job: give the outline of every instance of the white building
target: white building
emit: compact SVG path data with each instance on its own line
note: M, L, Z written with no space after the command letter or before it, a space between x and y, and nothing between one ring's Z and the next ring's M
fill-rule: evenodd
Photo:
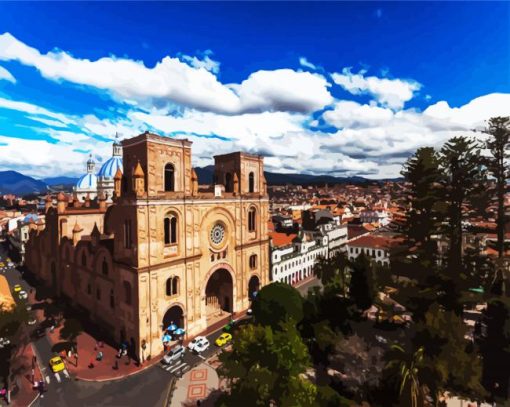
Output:
M371 235L363 235L347 243L347 252L349 260L354 260L362 253L372 258L377 263L380 265L389 265L390 261L390 253L391 249L398 245L401 242L393 236Z
M11 248L18 253L20 258L21 262L24 262L25 250L25 245L29 238L30 230L39 228L40 229L44 228L44 215L29 214L27 215L23 215L23 219L17 219L16 226L11 229L8 234L8 241Z
M293 285L313 275L313 268L315 263L319 257L328 257L328 236L321 236L314 238L312 234L306 233L299 237L295 237L293 241L288 245L277 247L271 246L271 280L285 283Z
M318 229L318 234L327 237L328 251L328 256L329 258L333 257L336 253L348 250L347 249L346 246L348 239L348 228L347 224L341 225L330 223L328 224L320 225Z

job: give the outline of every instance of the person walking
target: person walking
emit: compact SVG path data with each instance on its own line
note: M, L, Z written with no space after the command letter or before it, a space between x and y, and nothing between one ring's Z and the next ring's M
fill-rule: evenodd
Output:
M99 351L97 355L96 360L100 362L101 360L102 362L103 356L103 352L101 351Z

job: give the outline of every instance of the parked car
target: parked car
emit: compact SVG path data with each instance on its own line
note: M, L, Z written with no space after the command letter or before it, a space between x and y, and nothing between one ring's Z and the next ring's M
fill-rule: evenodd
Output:
M247 311L247 315L251 316L253 312L252 313L252 308L249 308Z
M185 349L183 346L179 345L169 351L163 358L164 363L169 364L170 364L175 361L184 357L185 353Z
M198 336L192 340L188 345L188 349L191 351L193 351L195 349L196 345L203 341L207 341L207 338L203 336Z
M17 293L21 291L22 291L22 287L18 284L16 284L13 289L15 293Z
M27 299L28 297L28 295L26 291L23 290L18 292L20 293L18 294L20 299Z
M8 265L8 267L13 267L16 265L12 262L9 262Z
M229 333L223 333L215 340L215 344L220 347L225 345L230 342L231 342L232 338L232 335Z
M195 345L194 350L194 352L199 353L203 352L204 351L209 348L210 344L208 340L206 338Z
M232 331L236 326L237 325L237 321L232 319L224 326L223 331L228 332Z
M10 344L10 343L9 339L1 337L0 340L0 349L1 349Z
M53 372L56 373L63 371L66 368L64 362L60 356L54 356L54 357L50 359L49 364Z
M28 317L27 324L30 325L35 325L37 321L35 317L32 315Z

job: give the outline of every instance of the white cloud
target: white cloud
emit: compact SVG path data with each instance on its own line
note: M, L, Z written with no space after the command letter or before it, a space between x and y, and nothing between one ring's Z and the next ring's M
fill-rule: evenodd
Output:
M365 71L361 71L356 74L352 73L349 68L344 68L341 73L334 73L331 75L335 83L354 95L365 94L371 94L381 105L389 107L393 109L401 109L405 103L413 98L415 92L421 89L422 85L415 81L399 79L378 78L374 76L364 77Z
M201 59L195 56L182 55L184 56L180 57L191 66L195 68L203 68L210 72L215 74L219 73L220 63L211 59L208 54L205 54L204 58Z
M367 105L362 105L356 102L342 100L335 103L333 110L324 112L323 116L326 121L338 128L353 127L372 127L384 124L391 120L394 115L393 111L387 108Z
M0 108L14 110L31 114L41 116L45 116L50 118L55 119L65 124L73 123L73 120L64 114L56 113L36 105L24 102L10 100L4 98L0 98Z
M323 77L305 72L296 72L289 69L256 72L240 84L223 85L213 73L203 67L194 67L176 58L166 56L152 68L148 68L140 61L111 57L104 57L94 61L76 58L63 51L54 51L42 54L36 49L26 45L9 34L0 35L0 60L14 60L26 65L35 67L45 78L53 80L64 80L105 90L124 100L144 101L150 103L153 99L171 102L201 110L230 114L257 111L294 109L300 112L309 109L317 109L331 102L332 98L327 89L329 84Z
M299 60L300 65L307 68L314 70L318 69L317 68L317 66L309 61L308 61L306 57L300 57Z
M0 80L5 80L12 83L16 83L16 79L14 77L8 70L1 66L0 67Z

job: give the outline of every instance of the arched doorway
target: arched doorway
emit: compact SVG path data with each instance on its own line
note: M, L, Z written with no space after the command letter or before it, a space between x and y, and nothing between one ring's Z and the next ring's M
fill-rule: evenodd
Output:
M183 309L178 305L172 305L166 312L163 318L162 324L163 324L162 330L166 330L170 324L174 323L178 327L184 329L184 320Z
M225 269L222 268L215 271L210 277L207 283L205 292L206 312L207 318L220 316L225 312L231 313L233 309L233 282L230 273Z
M259 291L260 283L258 276L253 275L250 279L248 285L248 296L249 300L253 300L253 299L258 291Z

